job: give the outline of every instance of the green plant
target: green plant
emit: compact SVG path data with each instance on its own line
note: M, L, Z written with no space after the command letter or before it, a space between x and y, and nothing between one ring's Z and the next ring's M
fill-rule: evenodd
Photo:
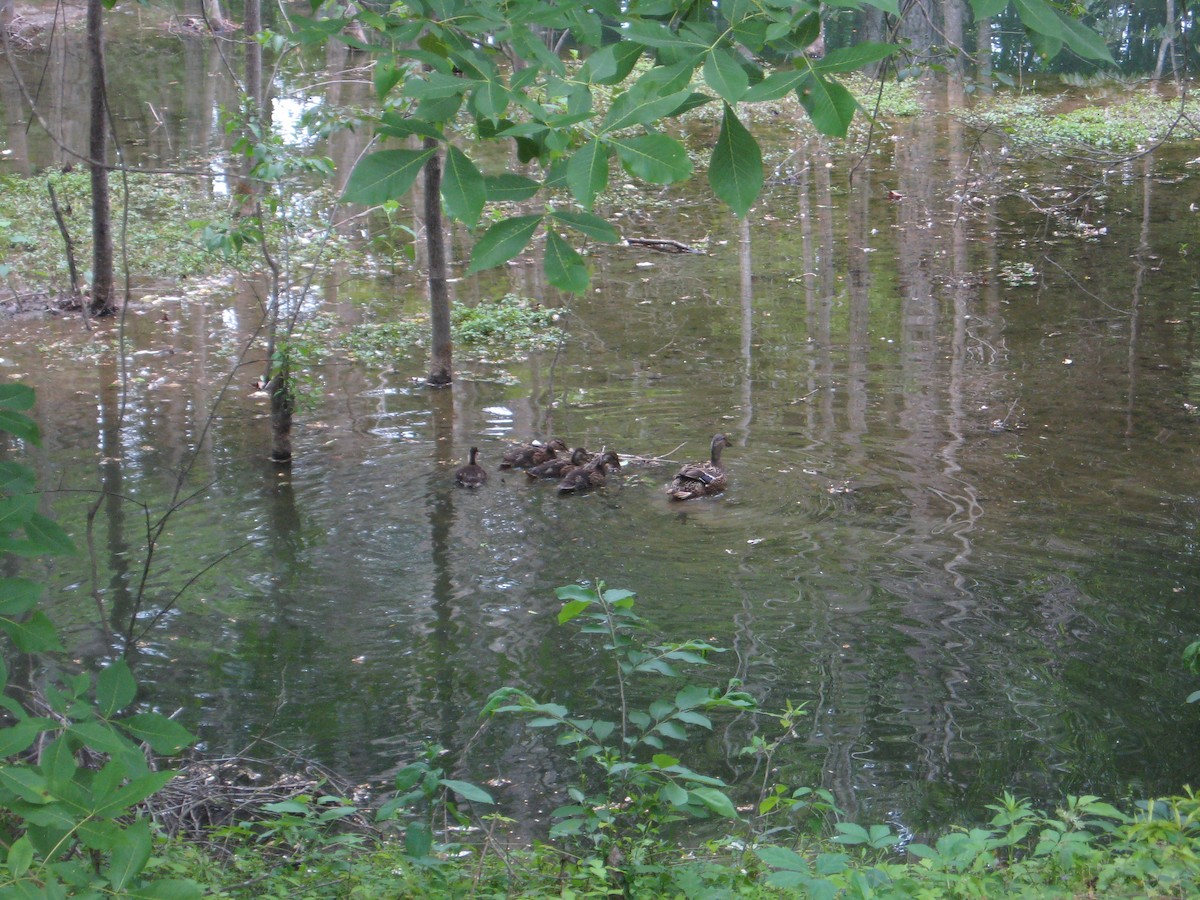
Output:
M125 660L116 658L98 673L65 671L52 654L63 648L52 623L37 606L43 587L23 577L0 578L0 627L17 652L37 660L19 666L25 684L12 679L9 653L0 664L0 705L7 714L0 735L0 807L0 858L6 868L0 878L0 895L17 897L126 896L185 898L200 896L200 887L188 881L150 878L143 874L154 850L149 819L136 807L160 789L174 773L154 770L139 743L147 744L155 753L173 755L194 740L181 725L153 711L134 711L137 686ZM57 525L37 511L32 470L16 461L0 461L0 550L27 556L73 553L71 540ZM32 446L41 442L37 424L23 413L34 405L34 392L25 385L0 385L0 430ZM35 682L39 670L55 673Z
M680 679L680 665L704 665L709 654L724 651L699 640L659 643L648 640L649 623L634 612L635 594L625 590L611 590L598 581L592 588L574 585L559 588L556 595L565 602L557 618L560 624L578 620L583 633L604 637L603 647L611 659L617 708L615 719L581 716L554 702L540 702L518 688L507 687L492 693L482 715L517 714L525 718L529 727L557 730L557 745L572 749L580 780L566 791L571 801L553 811L552 837L580 837L597 848L653 838L665 825L682 817L707 818L714 815L735 821L739 817L722 779L695 772L665 748L689 742L689 728L712 729L711 713L718 710L755 711L758 703L733 680L723 689L689 684L638 709L631 702L631 680L635 675Z

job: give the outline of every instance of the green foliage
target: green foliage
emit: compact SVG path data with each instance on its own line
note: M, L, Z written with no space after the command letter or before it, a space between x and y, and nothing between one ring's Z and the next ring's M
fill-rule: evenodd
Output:
M741 218L751 209L762 184L762 153L737 112L746 104L795 95L819 133L844 137L858 107L856 98L836 77L892 57L898 45L865 42L812 61L803 51L819 37L824 5L814 2L759 4L720 0L701 9L688 0L646 3L548 4L538 0L446 0L437 4L397 3L385 12L372 8L354 13L358 24L372 31L368 47L376 56L373 84L385 110L375 124L380 136L418 136L447 144L442 196L448 215L475 229L487 203L497 200L487 189L487 177L464 147L449 142L448 130L466 117L474 139L510 141L520 163L537 163L545 174L541 184L550 191L565 189L583 210L591 210L614 157L631 176L653 184L668 184L690 177L693 163L683 145L661 126L717 99L723 106L722 132L708 159L708 178L714 192ZM348 179L344 200L380 206L405 194L432 150L380 149L359 161ZM1066 46L1085 58L1112 61L1100 37L1044 0L1013 0L1020 18L1047 56ZM519 217L494 223L475 245L470 271L496 267L520 253L547 224L543 213L526 211ZM564 290L584 291L589 277L581 255L551 234L546 240L546 279ZM312 9L327 14L297 23L300 41L322 43L343 34L345 6L313 0ZM585 64L573 71L543 43L542 34L568 33ZM900 16L897 0L841 0L832 7L872 7ZM994 0L976 0L976 9L999 10Z
M47 180L52 181L70 233L75 244L76 262L85 269L91 253L89 214L90 195L89 174L82 168L69 172L26 177L12 175L0 177L0 254L13 275L28 284L66 283L68 270L64 245L53 216L48 213ZM202 180L185 177L130 173L127 179L129 193L127 237L123 244L128 253L130 270L138 275L176 277L212 272L215 268L213 258L195 241L189 222L221 216L225 200L215 196ZM124 190L116 190L113 197L113 222L125 222Z
M1069 108L1062 112L1055 112L1058 99L1027 94L999 95L978 104L965 114L966 120L977 127L1000 129L1009 134L1016 144L1039 149L1047 146L1075 148L1082 147L1104 151L1125 152L1167 139L1188 140L1200 136L1195 120L1200 105L1190 101L1184 105L1144 90L1137 92L1118 102Z
M200 887L187 881L149 878L143 873L152 856L153 844L149 820L136 814L136 806L163 787L173 773L151 769L139 741L158 754L173 755L192 743L193 738L181 725L155 712L134 712L137 687L127 663L119 658L97 673L62 674L36 686L44 704L31 711L17 699L31 694L30 686L11 684L8 659L0 667L0 704L7 714L0 736L0 807L7 813L0 821L0 857L5 867L0 886L2 896L130 896L186 899L200 896ZM71 540L52 522L36 512L32 470L14 461L0 463L4 478L0 504L0 548L29 556L72 553ZM55 628L42 611L35 609L42 587L24 578L0 578L0 627L18 653L38 654L40 664L22 669L53 668L51 652L61 648ZM40 442L36 424L22 412L33 406L34 392L24 385L1 385L0 390L0 430L30 444Z
M682 666L705 665L708 654L724 652L702 641L659 643L648 640L648 623L634 612L635 595L628 591L607 589L599 582L594 587L566 586L556 592L564 604L558 616L560 624L578 620L581 633L600 636L613 661L616 693L622 699L614 719L581 716L554 702L540 702L517 688L504 688L491 694L482 715L519 714L531 728L557 731L556 745L569 749L579 770L579 782L567 790L572 802L554 810L551 837L579 837L596 847L656 835L665 825L682 817L739 819L723 780L693 771L666 747L689 743L692 729L712 730L711 713L722 710L743 712L756 710L757 702L734 681L722 689L687 683L641 708L628 705L629 683L636 676L656 676L679 681Z

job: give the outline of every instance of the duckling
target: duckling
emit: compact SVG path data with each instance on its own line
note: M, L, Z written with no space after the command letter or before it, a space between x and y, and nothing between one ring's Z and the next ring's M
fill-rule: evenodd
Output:
M560 493L576 493L605 485L607 479L606 472L607 461L603 457L576 468L570 469L559 483L557 488Z
M477 464L476 459L478 451L477 447L470 448L468 462L464 465L459 467L455 472L455 479L458 485L469 488L476 488L485 484L488 476L486 471L482 466Z
M545 462L525 470L528 477L532 479L561 479L566 473L570 469L585 465L592 455L581 447L574 450L570 458L556 457Z
M614 450L606 450L601 453L595 454L592 458L591 462L596 462L603 458L606 467L615 471L621 469L621 464L619 456Z
M710 460L684 465L675 476L672 483L665 488L666 493L674 500L685 500L722 493L727 485L727 472L720 463L721 449L730 443L725 434L717 434L712 438Z
M557 451L566 452L568 448L562 439L554 438L544 445L538 442L533 442L515 446L506 451L499 466L500 469L517 468L526 469L543 463L555 458Z

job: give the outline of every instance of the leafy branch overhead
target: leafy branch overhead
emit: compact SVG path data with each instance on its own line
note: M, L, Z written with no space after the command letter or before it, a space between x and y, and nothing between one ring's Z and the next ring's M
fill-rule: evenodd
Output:
M683 143L660 128L690 109L717 101L723 105L720 134L708 157L708 179L714 193L740 217L747 215L763 184L762 157L757 141L739 119L738 105L773 100L794 93L818 132L844 137L859 106L836 76L888 59L900 50L896 45L866 41L811 60L804 52L821 34L821 10L873 7L895 18L900 15L898 0L841 0L823 4L810 0L717 0L707 5L684 0L598 0L588 5L537 0L412 0L395 4L385 13L363 8L355 16L374 36L364 48L375 55L374 86L385 111L376 125L380 136L432 138L447 145L442 197L447 213L470 228L479 226L486 204L548 193L546 212L498 220L477 240L470 271L498 266L522 252L541 231L546 235L545 269L548 282L564 290L581 291L589 282L584 260L554 229L563 208L575 205L590 214L597 195L606 188L613 159L632 175L651 184L670 184L691 177L693 164ZM363 158L350 175L343 199L372 206L403 197L432 150L384 149ZM1012 0L1037 50L1049 57L1065 47L1085 58L1112 61L1099 36L1046 0ZM472 145L450 146L445 127L463 115L473 124L473 139L511 141L520 163L538 163L540 181L511 175L488 178L472 156ZM584 65L572 68L547 47L546 37L569 33ZM315 42L342 35L348 20L311 20L300 33ZM1009 0L970 0L976 17L993 16L1007 7ZM650 66L631 79L639 59ZM610 104L596 102L614 90Z

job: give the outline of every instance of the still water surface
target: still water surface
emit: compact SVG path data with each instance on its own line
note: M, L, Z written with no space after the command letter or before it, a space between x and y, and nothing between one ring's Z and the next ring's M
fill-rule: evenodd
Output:
M155 518L181 497L149 570L149 594L157 607L187 589L142 638L141 673L151 699L197 728L210 752L238 752L263 735L363 780L380 778L430 740L460 751L480 726L476 713L492 689L513 684L586 712L613 702L609 665L594 645L554 623L555 586L593 577L638 592L640 607L672 640L703 636L727 648L712 677L738 677L768 707L803 701L812 713L779 760L781 780L828 787L856 818L913 825L973 817L1004 788L1051 801L1066 792L1136 797L1197 781L1197 719L1179 652L1200 630L1197 330L1197 186L1183 150L1084 173L1051 163L1019 165L941 111L947 99L931 91L928 113L878 136L866 157L784 132L770 156L775 178L744 227L704 195L640 193L633 214L611 207L626 234L708 242L706 255L666 255L635 248L595 248L593 292L571 299L544 287L533 264L457 284L460 303L514 291L562 309L569 338L560 350L502 367L472 361L452 391L425 389L420 354L384 369L336 363L323 367L296 429L296 461L284 470L267 463L268 422L251 386L259 367L234 368L260 317L252 291L233 287L218 302L193 300L186 285L154 285L128 317L132 384L123 421L109 324L89 336L74 319L10 323L3 353L6 370L37 387L46 448L36 459L56 514L83 544L86 508L101 487L120 497L102 502L95 542L105 617L123 622L145 558L144 503ZM643 455L702 458L714 431L728 432L731 487L721 499L671 505L661 491L673 468L634 465L605 490L574 498L494 469L509 442L536 436ZM537 813L562 779L562 761L541 737L497 721L457 764L459 777L497 781L511 810ZM350 321L387 315L363 296L420 309L419 273L405 269L396 283L345 284L332 270L322 304ZM82 654L105 652L83 558L51 572L56 619L73 623ZM154 154L219 142L209 96L206 125L186 110L169 112ZM1073 195L1098 177L1089 202L1057 217L1037 211L1020 186L1051 185ZM720 726L704 751L719 760L771 725L747 718ZM456 490L451 473L474 444L493 477L484 491ZM173 66L206 69L186 40ZM728 778L748 775L748 762L713 763Z

